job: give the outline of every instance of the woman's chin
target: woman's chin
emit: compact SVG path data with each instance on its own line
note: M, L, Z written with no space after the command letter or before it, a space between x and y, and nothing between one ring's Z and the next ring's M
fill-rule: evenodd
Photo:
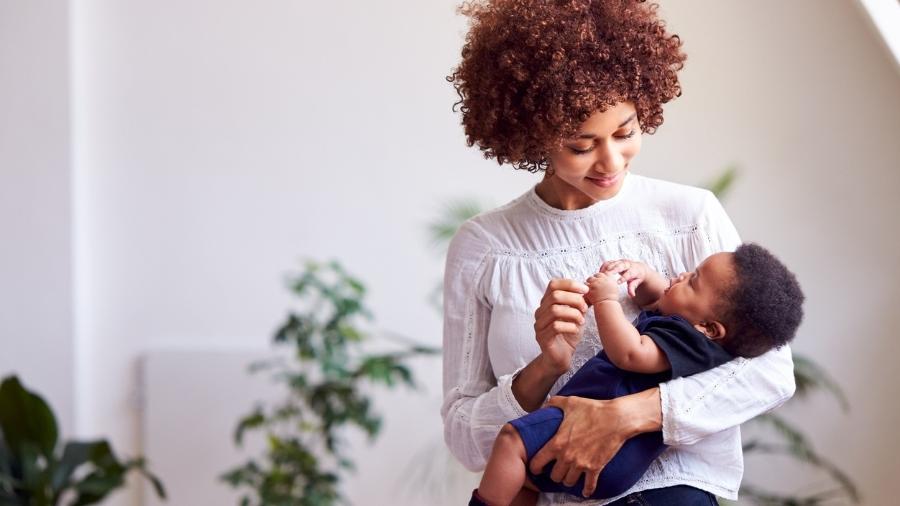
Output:
M604 184L599 184L592 180L585 178L585 189L588 194L598 200L605 200L616 196L621 189L624 178L624 171L617 175L614 181L605 181Z

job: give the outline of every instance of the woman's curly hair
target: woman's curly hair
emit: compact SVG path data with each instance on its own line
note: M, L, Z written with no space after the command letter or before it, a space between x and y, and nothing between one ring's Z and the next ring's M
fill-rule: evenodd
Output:
M462 62L446 80L452 83L460 97L454 108L460 105L468 146L477 144L485 156L530 172L546 169L548 155L560 147L563 139L574 134L579 125L597 110L604 110L626 99L634 103L642 131L651 134L663 123L662 105L681 94L677 73L686 59L679 36L666 33L664 22L657 17L658 5L637 0L475 0L464 3L458 10L470 18L471 25L462 50Z

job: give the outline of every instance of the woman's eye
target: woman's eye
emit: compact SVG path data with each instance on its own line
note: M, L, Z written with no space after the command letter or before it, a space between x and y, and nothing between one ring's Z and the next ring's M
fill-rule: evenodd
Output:
M593 146L584 149L580 149L576 147L569 147L570 150L574 153L579 155L584 154L591 152L594 148Z
M628 133L624 135L620 136L617 137L622 140L626 140L632 138L636 134L636 130L634 129Z

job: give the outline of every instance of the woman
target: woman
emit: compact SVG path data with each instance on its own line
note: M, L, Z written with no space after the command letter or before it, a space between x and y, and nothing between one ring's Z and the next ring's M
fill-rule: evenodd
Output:
M508 204L474 217L461 227L449 246L444 279L444 400L442 408L446 441L452 453L471 471L482 469L501 425L541 406L600 346L583 298L585 280L607 259L635 257L670 275L690 270L711 253L734 249L741 240L717 199L708 191L629 174L629 163L639 152L643 133L652 134L663 121L662 105L681 93L677 75L685 59L678 36L667 34L654 6L633 0L500 0L467 3L462 11L472 19L459 66L449 78L457 89L468 143L479 147L486 156L531 172L544 171L543 180ZM557 435L532 460L534 472L554 460L552 479L571 485L585 474L585 496L590 494L601 469L627 438L643 432L662 431L665 443L671 446L624 496L590 504L714 504L716 495L735 500L743 471L739 424L786 401L794 392L791 352L785 347L751 360L738 359L704 373L667 382L644 392L606 402L567 396L550 398L550 404L563 409L566 415ZM586 504L570 496L543 494L538 504Z

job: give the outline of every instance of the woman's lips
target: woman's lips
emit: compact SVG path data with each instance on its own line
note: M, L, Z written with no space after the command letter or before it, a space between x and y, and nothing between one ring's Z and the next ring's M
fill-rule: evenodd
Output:
M600 177L602 178L587 177L588 181L597 186L605 188L610 187L616 184L621 177L623 171L621 171L611 176Z

